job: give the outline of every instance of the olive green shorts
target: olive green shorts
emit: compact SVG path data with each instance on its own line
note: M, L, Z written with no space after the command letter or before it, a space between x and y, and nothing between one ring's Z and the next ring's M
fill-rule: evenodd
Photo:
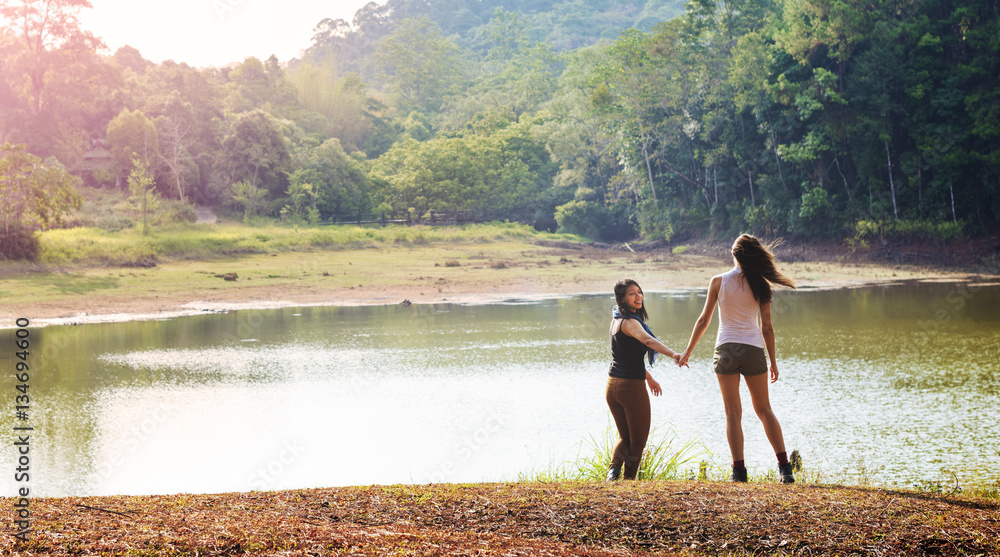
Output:
M739 374L746 376L753 376L763 374L768 371L767 359L763 348L741 343L723 343L715 348L713 363L713 369L715 373L724 375Z

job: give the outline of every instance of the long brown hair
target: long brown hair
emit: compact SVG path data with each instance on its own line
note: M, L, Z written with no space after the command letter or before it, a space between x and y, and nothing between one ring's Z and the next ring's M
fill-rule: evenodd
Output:
M772 296L771 284L795 288L794 281L780 273L776 268L772 251L774 244L764 245L756 237L746 234L741 234L737 239L732 248L732 252L744 275L756 301L760 304L766 304L771 302Z
M633 312L624 304L624 296L629 286L634 285L638 288L641 294L642 289L634 279L627 278L620 280L615 284L614 289L618 310L622 317L632 314L637 316L644 322L648 320L648 315L646 311L645 304L637 311Z

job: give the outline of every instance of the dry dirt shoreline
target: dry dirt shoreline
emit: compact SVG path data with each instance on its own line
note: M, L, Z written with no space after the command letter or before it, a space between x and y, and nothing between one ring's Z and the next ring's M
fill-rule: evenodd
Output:
M712 275L731 269L731 260L719 246L697 247L679 255L666 250L635 252L589 246L505 242L499 243L415 248L262 254L197 261L162 261L153 269L95 267L0 273L0 327L12 327L19 317L26 317L36 326L170 318L211 312L319 305L333 306L397 304L407 300L415 304L454 303L469 304L498 302L513 299L537 299L588 294L609 294L614 281L627 276L637 279L647 293L704 289ZM918 265L854 262L815 251L789 250L779 254L779 267L803 289L846 288L915 280L954 281L998 280L1000 275L971 273L962 270ZM221 275L235 272L238 280L226 281ZM28 295L18 295L18 290L27 286L34 288Z
M639 482L452 484L372 486L200 495L73 497L31 500L32 532L25 543L10 534L0 537L0 553L24 555L297 555L421 555L591 556L674 555L872 555L997 555L1000 550L998 506L996 501L891 490L836 486L680 481L647 481Z

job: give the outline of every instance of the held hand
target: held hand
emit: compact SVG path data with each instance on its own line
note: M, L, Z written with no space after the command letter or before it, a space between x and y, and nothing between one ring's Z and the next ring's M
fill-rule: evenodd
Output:
M678 365L679 366L689 367L686 365L691 354L687 350L679 355L679 358L676 360Z
M648 385L654 396L660 396L662 393L662 388L656 380L651 377L647 377L647 381Z
M673 356L673 358L678 367L687 367L687 363L685 362L682 363L681 359L683 354L677 353Z
M770 371L771 381L769 382L773 383L777 381L779 376L779 372L776 364L772 364L770 367Z

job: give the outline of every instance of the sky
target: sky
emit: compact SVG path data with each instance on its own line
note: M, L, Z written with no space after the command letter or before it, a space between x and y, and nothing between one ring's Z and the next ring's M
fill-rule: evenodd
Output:
M372 0L91 0L93 8L81 10L79 18L82 27L102 39L111 53L126 45L134 47L148 60L158 63L169 59L196 67L222 66L254 56L263 60L274 54L283 62L298 56L300 52L310 46L314 27L324 18L352 20L355 12Z

